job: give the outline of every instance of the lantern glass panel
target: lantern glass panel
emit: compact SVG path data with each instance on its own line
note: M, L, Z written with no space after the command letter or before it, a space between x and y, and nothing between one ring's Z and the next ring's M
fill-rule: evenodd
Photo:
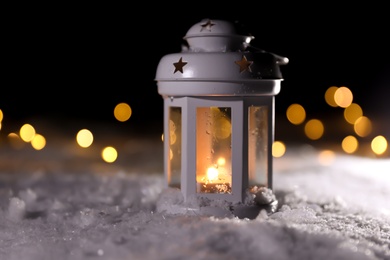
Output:
M268 140L269 136L268 131L269 126L268 115L268 106L250 106L248 112L248 164L249 186L252 187L256 186L259 187L266 187L268 182Z
M181 107L169 107L169 116L168 135L166 138L169 145L169 149L168 154L169 154L167 175L168 185L171 187L175 187L180 188L181 178L181 170L182 164L181 153L182 141L181 143L182 137L182 111Z
M197 193L215 193L230 194L232 191L232 162L231 164L232 154L231 148L232 146L232 140L231 136L232 132L231 117L231 108L227 107L198 107L196 115L196 171Z

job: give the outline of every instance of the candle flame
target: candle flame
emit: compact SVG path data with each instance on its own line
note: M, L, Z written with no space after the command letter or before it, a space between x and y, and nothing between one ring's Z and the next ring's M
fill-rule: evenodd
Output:
M207 180L211 182L217 180L218 178L218 169L214 167L209 167L207 170Z

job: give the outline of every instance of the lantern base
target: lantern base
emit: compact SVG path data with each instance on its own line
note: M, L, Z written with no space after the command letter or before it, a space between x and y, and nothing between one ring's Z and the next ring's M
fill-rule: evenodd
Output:
M256 219L263 210L266 215L269 215L276 212L278 204L277 199L269 204L263 205L246 205L242 204L232 205L227 208L220 207L216 206L201 206L198 210L198 214L207 216L222 217L237 217L241 219L247 218L248 219Z
M278 206L278 202L279 201L275 200L270 203L271 204L257 205L239 205L232 207L232 210L233 214L239 218L245 218L254 219L263 211L268 215L272 214L272 213L276 212Z
M232 203L221 199L213 200L203 197L194 197L184 200L184 197L180 190L175 188L167 188L161 193L156 205L156 211L167 214L172 214L202 216L211 216L221 218L228 218L237 217L241 219L247 218L250 219L255 219L261 214L269 215L277 211L278 201L275 199L267 203L262 204L256 203L245 204L243 203Z

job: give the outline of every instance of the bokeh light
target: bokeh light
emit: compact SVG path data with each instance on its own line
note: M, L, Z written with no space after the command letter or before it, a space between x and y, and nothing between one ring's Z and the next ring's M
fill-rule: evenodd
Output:
M337 107L338 106L336 102L335 101L335 93L338 88L339 87L333 86L332 86L328 88L325 93L325 100L328 105L333 107Z
M107 146L109 147L105 147L102 151L101 156L104 161L108 163L112 163L112 162L116 161L116 160L118 156L117 150L113 147L111 146Z
M217 126L215 134L218 139L224 139L230 136L231 134L231 124L229 120L225 117L221 117L216 120L216 124ZM176 141L176 138L175 139ZM172 144L172 141L171 142Z
M176 130L176 126L173 120L170 120L169 123L170 136L170 140L169 140L171 145L175 143L177 139Z
M272 153L273 157L281 157L285 154L286 150L286 148L285 144L281 141L275 141L272 146Z
M344 109L344 117L347 122L351 124L354 124L359 117L363 116L363 111L359 104L353 103L352 104Z
M321 138L323 136L324 132L324 126L322 122L318 119L310 119L305 125L304 131L307 137L312 140L316 140Z
M30 142L34 137L36 133L35 128L30 124L24 124L20 129L19 134L21 139L25 142Z
M82 129L77 133L76 140L79 146L86 148L90 146L93 142L93 136L92 132L87 129Z
M335 152L330 150L323 150L325 151L321 151L318 155L318 161L321 165L325 166L329 166L330 165L334 162L335 158Z
M298 125L305 121L306 116L306 112L303 106L299 104L292 104L287 108L286 115L288 120L293 124Z
M36 134L32 140L31 143L32 147L36 150L42 150L46 145L46 141L45 137L40 134Z
M387 149L388 145L387 141L385 137L381 135L374 137L373 140L371 142L371 148L374 153L378 155L384 154Z
M118 121L123 122L128 121L132 114L132 110L130 106L126 103L120 103L116 105L114 109L114 116Z
M334 97L335 103L339 106L343 108L350 106L353 100L353 95L350 89L344 86L340 87L335 91Z
M217 161L217 165L222 166L226 165L226 159L223 157L219 157Z
M358 149L359 143L356 137L355 137L351 135L345 137L342 142L341 146L342 146L343 151L349 154L351 154L355 152Z
M8 140L11 147L18 150L23 148L25 146L25 142L15 133L9 133L8 136Z
M369 135L372 131L372 125L371 121L368 117L364 116L360 117L355 121L354 127L354 130L357 135L361 137L365 137Z

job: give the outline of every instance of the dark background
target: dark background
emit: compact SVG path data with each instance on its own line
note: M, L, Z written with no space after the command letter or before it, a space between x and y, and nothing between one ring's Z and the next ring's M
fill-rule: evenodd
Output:
M286 109L292 103L300 103L307 109L308 117L333 116L335 109L325 105L324 94L329 86L347 86L352 90L355 102L362 106L365 115L372 117L380 116L384 120L390 120L390 59L389 22L385 5L362 5L346 6L317 4L312 6L284 5L278 2L237 3L233 6L222 6L211 9L208 3L201 2L186 5L158 5L139 2L140 6L108 4L74 5L16 6L5 10L7 17L3 23L2 42L3 64L0 108L4 114L3 127L9 122L23 122L39 118L74 123L80 128L84 126L78 122L96 121L117 124L113 116L113 107L120 102L126 102L133 108L133 114L127 125L140 126L155 122L162 130L163 102L154 79L158 63L165 54L180 52L183 38L190 27L204 18L240 21L255 38L252 42L254 46L289 58L289 64L282 67L283 80L280 94L276 96L276 117L283 117Z

